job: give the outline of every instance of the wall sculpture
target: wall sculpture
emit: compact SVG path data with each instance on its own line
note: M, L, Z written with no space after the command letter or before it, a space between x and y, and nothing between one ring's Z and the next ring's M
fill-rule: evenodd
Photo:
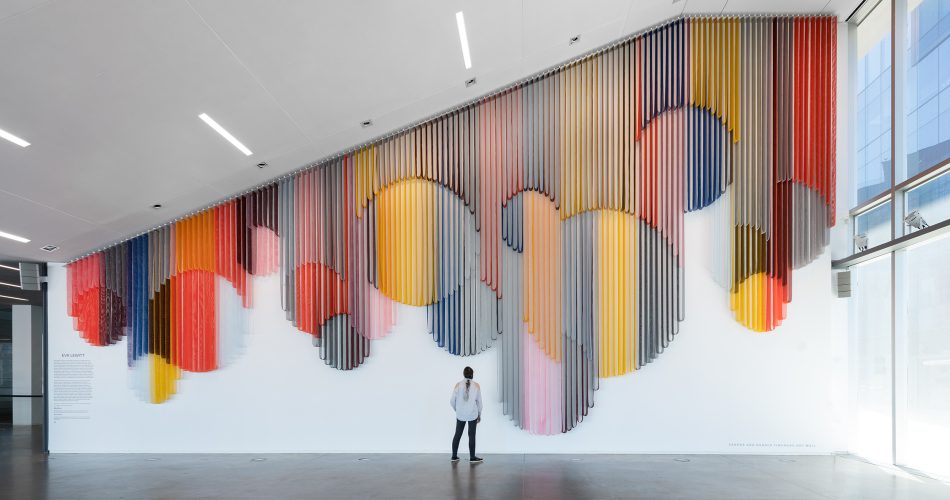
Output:
M230 341L251 301L252 277L279 272L286 318L311 337L325 363L342 371L358 367L369 355L371 341L385 335L394 321L394 302L426 307L431 338L452 355L472 355L498 344L503 409L521 429L543 434L566 432L578 424L592 407L599 378L627 374L654 360L672 341L684 316L683 213L715 204L729 222L718 230L725 234L730 272L726 282L735 319L753 331L771 331L782 322L791 294L791 271L821 254L834 221L835 157L836 19L829 17L680 18L467 105L309 168L224 203L75 261L68 266L69 312L83 338L96 346L127 340L129 365L148 364L151 402L162 402L173 394L180 371L213 371L229 358Z

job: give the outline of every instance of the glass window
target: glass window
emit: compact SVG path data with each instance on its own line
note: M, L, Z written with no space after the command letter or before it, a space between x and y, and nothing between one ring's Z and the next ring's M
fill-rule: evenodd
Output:
M950 218L950 171L930 180L923 184L908 191L905 196L906 204L906 214L917 210L928 225L944 221ZM904 229L908 232L915 230L908 228Z
M891 231L890 222L892 202L888 201L876 207L860 214L855 217L855 235L863 235L868 238L867 249L890 241ZM854 251L858 251L857 246Z
M899 304L903 309L902 332L906 354L906 383L903 420L901 438L898 444L899 463L937 475L950 476L950 461L946 458L950 445L950 326L950 261L946 258L950 253L950 238L943 237L908 248L900 259L899 278L903 284L899 289Z
M854 180L855 202L858 205L890 189L891 181L891 69L890 2L886 1L878 5L862 22L857 29L857 68L856 89L858 93L856 115L856 159Z
M896 180L900 182L943 162L950 157L950 113L946 110L950 103L950 95L943 92L950 84L950 12L946 0L908 0L908 18L905 60L905 140L907 159L906 172Z
M874 461L890 462L892 457L891 338L890 330L891 326L891 284L890 254L851 268L852 278L852 296L850 301L851 371L853 406L849 428L849 439L851 452Z
M849 306L849 325L851 408L849 420L849 450L874 462L891 463L896 450L898 463L936 475L950 477L950 361L950 235L927 238L909 247L851 267L852 295ZM856 85L854 185L855 202L858 206L880 197L881 202L853 217L855 241L866 238L867 249L889 242L893 209L904 214L919 213L919 227L950 220L950 168L910 189L903 188L902 206L894 207L889 196L880 196L896 184L950 161L950 0L907 0L907 33L892 54L901 62L903 85L901 115L893 118L903 123L904 137L897 137L906 148L906 170L901 163L894 165L897 178L892 181L891 64L890 1L881 2L856 29ZM904 235L919 229L915 227L904 227ZM897 314L892 325L892 306Z

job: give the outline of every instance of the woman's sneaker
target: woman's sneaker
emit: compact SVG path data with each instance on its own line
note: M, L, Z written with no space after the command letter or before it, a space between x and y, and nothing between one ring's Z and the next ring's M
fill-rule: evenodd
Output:
M470 459L470 463L479 463L483 462L483 459L479 457L473 457Z
M457 456L453 456L455 457L451 457L451 462L457 462L461 459Z

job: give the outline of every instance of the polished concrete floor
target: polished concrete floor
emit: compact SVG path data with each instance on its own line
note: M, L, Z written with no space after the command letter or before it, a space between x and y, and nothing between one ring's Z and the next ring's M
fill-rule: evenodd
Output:
M0 498L137 499L225 498L234 499L317 498L339 499L360 498L441 499L445 498L530 499L638 498L719 499L950 499L950 485L892 468L878 467L853 458L837 456L658 455L486 455L482 465L450 464L445 456L428 454L349 455L331 454L230 455L42 454L42 434L26 428L4 426L0 428Z

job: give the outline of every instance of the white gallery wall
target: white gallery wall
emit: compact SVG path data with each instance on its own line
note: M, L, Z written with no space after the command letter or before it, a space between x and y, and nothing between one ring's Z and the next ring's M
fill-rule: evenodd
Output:
M494 348L472 358L455 357L437 346L425 330L425 310L401 306L396 327L387 338L372 342L371 356L357 370L342 372L323 364L308 335L295 330L280 311L278 277L256 278L249 333L236 360L211 373L184 373L176 395L164 404L145 403L131 388L125 341L109 347L91 347L80 338L66 312L65 268L51 264L49 272L49 361L78 358L91 362L91 397L76 414L55 410L58 387L55 370L50 368L50 452L447 452L455 422L448 398L465 365L472 366L483 390L486 405L478 433L479 452L496 453L826 453L845 449L847 402L835 394L847 376L847 361L838 348L843 331L831 329L836 319L828 253L793 275L793 297L786 322L771 334L753 333L735 322L728 306L728 293L713 281L708 264L714 233L723 230L708 211L686 215L686 320L668 350L640 371L603 381L588 416L573 432L552 436L532 435L515 427L498 405L497 352Z

